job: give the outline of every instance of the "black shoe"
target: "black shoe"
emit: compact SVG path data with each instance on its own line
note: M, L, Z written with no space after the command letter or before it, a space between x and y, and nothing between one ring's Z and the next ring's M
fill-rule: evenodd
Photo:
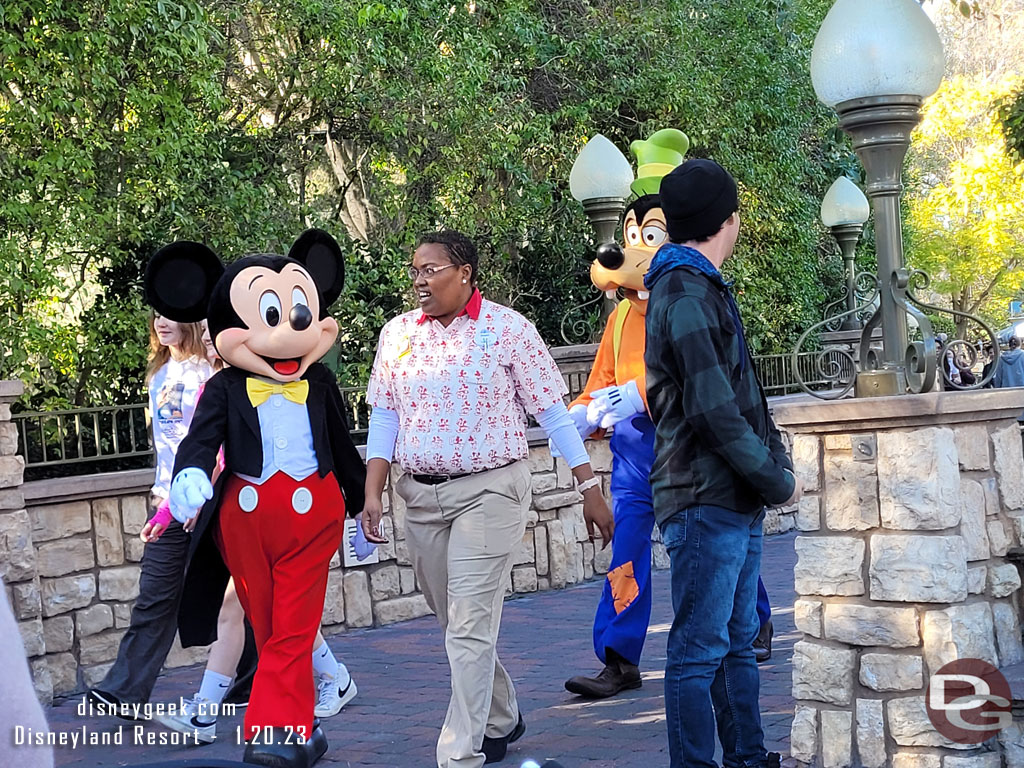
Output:
M313 739L308 740L306 744L288 743L281 743L282 739L275 743L261 744L250 742L246 747L243 758L243 763L264 766L268 768L310 768L315 758L311 759L310 755Z
M132 712L132 707L131 703L124 702L116 695L94 688L88 690L87 696L89 701L96 709L95 713L101 716L113 716L131 722L143 722L148 719L144 717L136 717Z
M768 752L767 757L766 768L781 768L781 757L780 753Z
M613 696L624 690L641 688L642 680L637 666L632 664L610 649L606 649L606 655L607 663L603 670L594 678L579 676L574 677L565 682L565 687L569 692L589 698L601 699Z
M489 738L485 735L481 749L485 756L485 764L499 762L505 758L507 750L509 744L515 742L524 735L526 728L522 713L520 712L517 724L510 734L504 737Z
M311 737L307 741L305 745L310 767L321 757L325 754L328 748L328 743L325 735L320 726L319 720L314 720L313 731Z
M773 626L770 619L762 626L756 639L754 640L753 647L755 654L755 659L758 664L764 663L771 659L772 651Z

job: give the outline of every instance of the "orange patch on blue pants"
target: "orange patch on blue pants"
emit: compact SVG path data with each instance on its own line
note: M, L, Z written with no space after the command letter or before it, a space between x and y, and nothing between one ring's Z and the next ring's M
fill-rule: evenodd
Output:
M612 592L616 613L621 613L639 596L639 587L634 575L633 562L629 561L606 573Z

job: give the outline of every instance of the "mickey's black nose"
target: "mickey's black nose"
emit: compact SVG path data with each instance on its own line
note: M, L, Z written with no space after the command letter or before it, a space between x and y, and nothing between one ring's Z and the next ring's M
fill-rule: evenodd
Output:
M626 259L623 251L617 243L613 242L603 244L598 248L596 256L599 263L604 267L608 269L613 270L620 268Z
M291 310L289 314L289 323L293 329L300 331L304 330L309 327L312 321L312 315L308 307L302 304L296 304Z

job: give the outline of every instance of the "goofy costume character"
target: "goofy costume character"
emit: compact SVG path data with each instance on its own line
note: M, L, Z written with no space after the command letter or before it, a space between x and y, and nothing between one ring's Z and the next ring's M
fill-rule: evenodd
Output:
M162 248L152 259L147 271L147 299L159 312L179 321L206 319L219 356L230 366L209 379L188 433L178 449L169 496L171 513L182 523L204 510L197 521L186 579L189 604L178 620L184 645L201 636L214 620L229 570L255 637L259 661L245 720L245 763L290 768L309 768L327 749L326 737L313 718L312 647L323 610L330 561L342 541L345 510L362 510L365 467L349 435L340 393L333 375L319 361L338 337L338 324L326 311L342 291L344 270L341 251L334 239L321 230L308 230L295 242L288 257L270 254L247 255L225 268L214 253L200 243L178 242ZM209 479L222 445L225 465L215 491Z
M591 698L605 698L642 685L638 665L649 625L652 602L651 571L651 538L655 523L649 474L654 461L654 427L646 403L645 327L648 293L643 285L645 275L656 252L669 239L658 193L662 177L682 162L690 142L684 133L675 129L661 129L645 141L634 141L629 148L638 163L637 178L630 187L635 197L625 209L622 228L624 248L613 242L600 246L590 271L595 287L613 296L620 290L624 296L607 321L588 381L582 394L570 406L570 414L583 437L599 436L614 425L609 444L613 455L611 485L615 525L611 561L593 626L594 651L605 667L596 677L575 676L564 683L567 691ZM759 586L758 610L764 626L769 611L766 592Z

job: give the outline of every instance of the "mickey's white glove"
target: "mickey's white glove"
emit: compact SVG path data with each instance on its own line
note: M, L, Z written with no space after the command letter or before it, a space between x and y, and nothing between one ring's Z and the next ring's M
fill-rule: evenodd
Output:
M213 498L213 487L208 477L204 471L196 467L189 467L179 472L172 480L169 496L169 505L172 516L179 522L183 524L197 515L205 502Z
M586 405L578 404L571 408L567 411L582 439L587 439L598 427L596 423L592 424L589 422L587 417L588 409ZM561 457L561 453L549 438L549 449L552 456L556 458Z
M588 422L604 429L610 428L619 422L645 411L645 404L634 379L623 385L609 387L590 393L593 398L587 409L587 418Z

